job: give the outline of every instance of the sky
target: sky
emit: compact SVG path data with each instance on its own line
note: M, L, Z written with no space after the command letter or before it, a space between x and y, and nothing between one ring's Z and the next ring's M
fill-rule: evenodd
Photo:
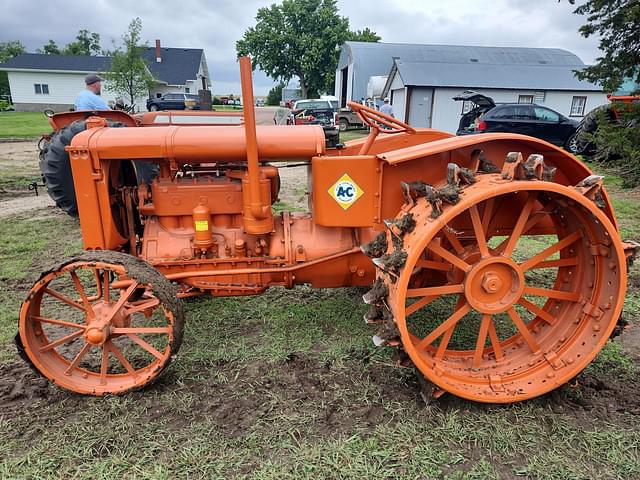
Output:
M142 37L152 47L159 38L163 47L204 48L213 84L213 94L218 95L240 92L239 73L234 44L250 26L254 26L257 9L279 2L272 0L90 0L0 0L0 42L19 39L31 53L53 38L60 47L73 40L79 29L100 33L103 48L112 48L112 41L118 41L133 18L140 17L143 25ZM563 48L576 54L588 65L599 55L597 38L584 39L577 31L586 19L571 12L576 8L566 0L461 0L338 0L339 14L348 18L352 31L368 27L382 37L382 42L464 45L536 47ZM256 95L266 95L275 82L259 71L254 74L254 91Z

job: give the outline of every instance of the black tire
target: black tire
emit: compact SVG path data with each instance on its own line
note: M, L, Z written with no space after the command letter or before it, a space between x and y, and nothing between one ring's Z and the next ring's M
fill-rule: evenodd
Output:
M347 130L349 126L349 122L344 118L340 118L339 121L339 129L342 133L343 132Z
M69 145L74 136L86 129L86 122L83 120L78 120L64 127L52 136L51 140L40 161L40 168L46 184L48 193L57 206L68 214L74 217L78 215L77 204L71 169L68 152L65 151L65 147Z
M155 111L159 111L159 109L158 105L154 104L151 104L148 109L148 111L154 112Z

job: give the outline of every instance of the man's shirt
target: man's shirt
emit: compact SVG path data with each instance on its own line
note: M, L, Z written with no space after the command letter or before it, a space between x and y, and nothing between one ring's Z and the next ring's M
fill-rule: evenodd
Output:
M393 115L393 108L391 105L387 104L383 104L380 108L380 112L387 115Z
M83 90L77 95L75 102L75 106L76 110L110 110L108 104L99 96L88 90Z

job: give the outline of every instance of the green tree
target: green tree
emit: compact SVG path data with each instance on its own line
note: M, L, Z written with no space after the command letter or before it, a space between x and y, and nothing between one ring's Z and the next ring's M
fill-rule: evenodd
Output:
M381 39L381 37L367 27L365 29L349 32L348 35L347 40L353 41L368 42L379 42Z
M38 53L52 55L58 55L62 54L60 49L54 40L50 39L49 39L48 43L43 46L42 49L37 49L36 52Z
M67 55L99 55L102 51L100 44L100 35L94 32L90 32L85 29L80 29L76 37L76 40L67 44L62 51L62 54Z
M350 32L348 18L338 15L336 0L283 0L281 5L276 4L258 9L256 17L256 25L246 30L242 38L235 43L238 56L252 55L254 67L258 66L268 75L277 81L286 83L294 76L299 77L302 97L307 98L320 92L332 90L339 53L339 47L343 42L356 36L363 41L376 41L380 39L375 33L368 29L358 32Z
M603 55L597 58L594 64L576 72L577 77L602 84L605 90L611 92L617 90L626 78L634 78L637 85L640 85L640 3L636 0L590 0L576 7L574 14L587 15L587 23L579 28L579 32L586 38L596 34L599 38L599 48Z
M111 69L104 74L106 82L105 88L126 98L130 105L134 105L136 98L147 96L154 82L153 77L141 55L147 46L141 43L141 37L142 23L140 18L135 18L129 25L128 29L122 37L122 46L110 52L112 59Z
M270 89L267 96L266 101L266 105L274 105L278 106L280 101L282 98L282 91L285 85L284 83L279 83Z
M578 29L585 38L596 34L599 38L599 48L603 54L592 65L576 72L576 77L601 84L606 91L613 92L619 89L622 83L628 79L635 80L635 91L640 94L640 2L636 0L588 0L577 7L573 13L586 16L586 23ZM628 187L640 185L640 107L636 105L614 103L610 108L618 113L618 119L612 120L602 112L599 116L597 130L590 137L596 148L595 158L620 173L623 179L623 184Z
M5 42L0 42L0 63L4 63L12 58L25 52L25 48L20 41L9 41ZM10 91L8 79L8 75L6 71L0 71L0 97L10 96Z

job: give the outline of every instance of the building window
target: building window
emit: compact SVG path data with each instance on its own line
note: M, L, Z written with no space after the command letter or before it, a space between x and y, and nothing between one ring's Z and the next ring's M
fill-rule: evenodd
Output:
M518 99L518 103L533 103L534 97L533 95L519 95Z
M190 93L190 89L189 87L185 87L185 93Z
M48 84L34 84L34 88L35 94L44 94L48 95L49 93L49 89Z
M468 100L464 100L462 103L462 113L463 115L469 112L474 108L475 108L475 104L472 101Z
M545 99L545 92L543 91L536 91L534 95L534 103L539 104L540 104L544 103Z
M574 96L572 99L570 114L570 116L583 116L585 108L586 102L587 97L581 96Z

